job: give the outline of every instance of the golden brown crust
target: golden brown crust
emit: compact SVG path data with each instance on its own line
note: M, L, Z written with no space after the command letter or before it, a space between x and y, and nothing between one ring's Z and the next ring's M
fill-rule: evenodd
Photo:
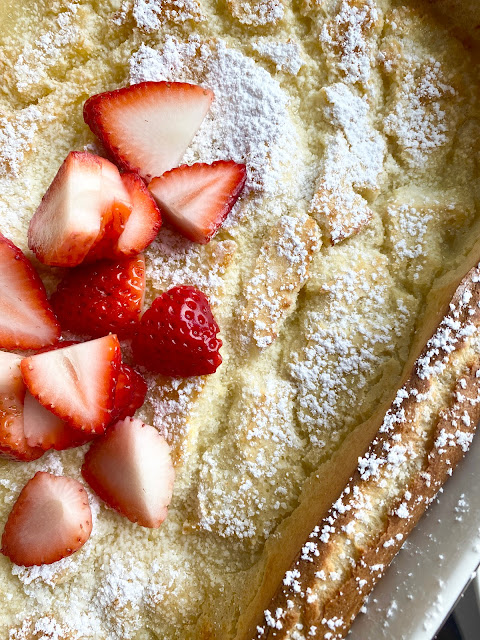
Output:
M415 363L410 376L398 393L367 453L359 461L358 467L339 498L311 534L290 569L257 630L256 638L263 640L270 638L322 638L332 640L343 638L365 599L443 484L466 452L480 417L480 270L478 266L469 272L455 291L447 313Z

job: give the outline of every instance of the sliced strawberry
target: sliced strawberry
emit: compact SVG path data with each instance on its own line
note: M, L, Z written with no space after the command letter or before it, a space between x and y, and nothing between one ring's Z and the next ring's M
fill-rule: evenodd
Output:
M116 167L106 159L84 152L70 152L52 182L30 223L28 234L29 247L41 262L49 265L69 267L79 265L95 245L101 242L104 234L111 226L120 235L131 210L130 200Z
M80 483L73 479L44 472L37 472L22 490L8 517L2 537L2 547L1 552L17 565L29 566L53 563L72 554L81 548L89 538L92 528L92 516L86 491Z
M46 345L52 344L60 337L60 328L48 302L44 286L30 262L18 248L0 233L0 348L25 350L30 349L37 349Z
M174 480L174 470L170 455L169 446L156 429L136 419L127 418L118 422L92 444L85 457L82 474L86 481L98 495L108 505L132 521L149 528L158 528L167 516L167 508L171 500Z
M80 446L93 439L94 434L88 434L81 432L77 429L72 428L50 411L44 407L27 391L25 395L24 408L24 432L26 441L30 447L40 447L44 452L50 449L63 450Z
M59 266L75 266L81 262L100 233L101 227L101 208L102 164L96 156L83 152L70 152L65 160L43 198L30 223L28 234L29 247L42 263Z
M116 335L110 335L99 339L31 356L22 360L21 369L24 380L29 391L44 407L66 422L69 426L87 433L102 433L110 422L114 401L114 394L120 362L120 347Z
M70 427L62 420L43 406L26 390L24 402L24 432L27 443L32 447L39 447L44 451L51 449L62 450L80 446L92 440L95 434L86 434ZM78 344L78 341L63 340L53 345L42 349L37 353L43 353L54 350L61 349Z
M246 166L232 161L217 161L212 164L198 163L189 166L184 164L150 181L149 187L164 216L181 233L190 240L203 244L207 244L221 225L237 200L244 186L246 178Z
M122 175L123 182L129 194L132 204L132 212L126 224L123 232L118 239L116 250L117 255L122 255L129 256L138 254L146 248L155 238L161 226L162 221L160 212L150 192L145 185L144 181L135 173L130 172Z
M115 258L115 248L119 238L124 230L132 211L132 201L116 166L102 157L102 194L103 198L102 211L102 220L100 233L84 259L85 262L92 262L106 258Z
M127 417L133 416L137 409L143 405L148 388L144 378L131 367L122 363L120 366L115 394L115 402L112 417L112 422L125 419Z
M24 461L36 460L44 453L42 449L30 446L27 442L24 433L24 409L25 387L20 368L21 356L0 351L0 457Z
M60 283L51 298L51 303L57 314L62 327L73 332L93 337L99 337L115 331L122 338L131 336L138 324L143 307L145 287L145 265L143 254L115 262L102 261L91 265L82 265L69 271Z
M188 377L214 373L223 360L218 351L223 342L215 336L220 331L211 310L208 300L202 292L191 286L179 286L171 289L155 299L150 308L144 313L138 330L132 342L133 357L136 363L144 366L151 371L168 376Z
M147 179L160 175L177 165L202 122L209 109L214 97L211 91L196 85L177 82L143 82L132 86L92 96L84 105L84 120L90 128L100 139L105 147L121 168L130 171L135 171Z

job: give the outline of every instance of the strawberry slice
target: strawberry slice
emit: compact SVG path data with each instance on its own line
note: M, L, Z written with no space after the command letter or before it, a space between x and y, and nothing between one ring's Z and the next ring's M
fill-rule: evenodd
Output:
M72 554L81 548L89 538L92 528L92 516L86 491L80 483L73 479L44 472L37 472L22 490L8 517L2 537L2 547L1 552L17 565L29 566L53 563Z
M106 258L115 258L114 248L123 232L132 212L132 201L129 193L116 166L104 158L100 158L102 165L102 219L100 232L85 258L84 262L92 262Z
M0 457L24 461L29 461L37 459L44 453L43 449L30 446L26 440L24 432L24 407L25 387L20 368L21 356L0 351Z
M100 233L101 228L102 176L101 163L97 157L91 154L82 152L70 152L65 160L43 198L30 223L28 234L29 247L42 263L59 266L74 266L82 261Z
M56 312L62 328L73 332L93 337L99 337L113 332L124 338L132 335L139 322L143 306L145 287L145 265L143 254L116 262L103 261L90 265L82 265L69 271L60 283L51 298L51 303Z
M44 452L50 449L61 450L80 446L92 440L95 435L82 433L77 429L72 428L50 411L44 407L26 389L24 401L24 415L23 426L26 442L32 447L40 447ZM71 346L80 343L76 341L64 340L52 346L41 349L38 354Z
M98 495L108 505L133 522L145 527L158 528L167 516L167 509L172 497L174 478L174 470L170 455L170 449L165 440L154 427L147 425L136 419L127 418L118 422L92 444L85 457L82 474L86 481Z
M222 343L216 336L219 331L219 327L214 317L208 300L202 292L192 286L179 286L171 289L156 298L149 309L145 312L132 342L133 357L136 363L144 366L151 371L168 376L185 377L204 375L214 373L222 361L219 351Z
M25 383L31 394L47 409L66 422L70 427L78 429L86 433L102 433L110 422L114 401L114 394L120 361L120 346L116 335L110 335L99 339L31 356L23 359L20 366Z
M177 82L143 82L132 86L92 96L85 102L83 115L85 122L100 139L107 150L121 168L128 171L135 171L147 179L160 175L177 165L202 122L209 109L214 97L211 91L196 85Z
M44 285L31 264L19 248L0 233L0 348L25 350L30 349L37 349L46 345L53 344L60 337L60 329L46 296Z
M114 408L112 414L112 423L134 415L137 409L143 405L148 387L143 377L128 365L122 363L120 366L115 394Z
M29 247L43 264L68 267L79 265L95 244L101 242L106 229L111 225L120 234L131 211L131 203L115 166L106 159L84 152L73 152L69 153L43 198L30 223L28 234Z
M118 239L116 247L116 254L127 256L136 255L145 249L155 238L161 226L162 222L161 214L150 192L141 178L135 173L130 172L122 174L122 180L128 192L133 206L131 214L126 224L123 232Z
M91 440L95 436L91 434L85 434L76 429L69 427L66 423L40 404L28 391L26 391L24 403L24 433L27 444L32 447L38 447L45 451L50 449L63 450L80 446Z
M203 244L208 243L221 225L237 200L244 186L246 178L246 166L232 161L217 161L212 164L198 163L189 166L184 164L150 181L149 187L164 216L179 232L192 241Z

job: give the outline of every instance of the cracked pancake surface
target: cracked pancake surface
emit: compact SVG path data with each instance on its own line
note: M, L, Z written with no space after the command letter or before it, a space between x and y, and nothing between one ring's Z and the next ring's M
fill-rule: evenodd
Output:
M32 1L1 8L0 69L0 230L26 252L26 228L42 196L70 148L102 151L81 118L83 102L92 94L147 80L187 81L213 89L216 101L182 160L187 163L230 159L248 164L247 188L217 236L206 246L194 245L165 226L146 252L147 302L177 283L195 285L209 296L221 329L223 364L213 376L176 380L150 375L146 402L138 415L165 435L174 453L178 475L168 518L159 530L141 529L105 507L90 493L95 522L91 538L79 553L52 565L29 569L13 566L0 555L0 634L13 638L201 639L249 638L258 610L262 611L314 522L335 501L367 444L364 426L393 399L428 321L425 312L434 291L455 279L478 249L480 186L479 178L480 86L474 51L426 5L391 0L259 1L162 0ZM23 484L39 469L78 478L84 449L53 453L29 464L0 461L0 523L4 522ZM56 286L56 275L36 264L50 291ZM464 369L453 367L450 390Z

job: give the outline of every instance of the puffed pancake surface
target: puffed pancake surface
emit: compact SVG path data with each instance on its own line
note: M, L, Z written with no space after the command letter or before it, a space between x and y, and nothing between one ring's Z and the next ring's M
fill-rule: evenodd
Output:
M187 164L230 160L247 165L247 185L218 234L206 245L192 244L166 223L145 253L146 305L171 286L194 285L208 296L220 328L222 364L213 375L180 379L145 373L148 395L136 415L164 435L171 448L177 474L168 517L158 529L142 528L105 506L87 486L93 524L91 537L75 554L49 565L22 567L0 554L0 637L10 640L113 640L342 639L366 596L470 444L480 412L480 82L477 52L480 15L476 2L385 0L226 0L30 0L21 3L5 0L0 6L0 231L31 257L50 295L62 274L35 261L27 246L28 224L63 160L71 150L105 153L81 117L84 102L91 95L146 81L190 82L212 90L215 97L209 112L181 161ZM23 485L39 471L78 479L87 445L21 463L0 459L0 525L2 529Z

